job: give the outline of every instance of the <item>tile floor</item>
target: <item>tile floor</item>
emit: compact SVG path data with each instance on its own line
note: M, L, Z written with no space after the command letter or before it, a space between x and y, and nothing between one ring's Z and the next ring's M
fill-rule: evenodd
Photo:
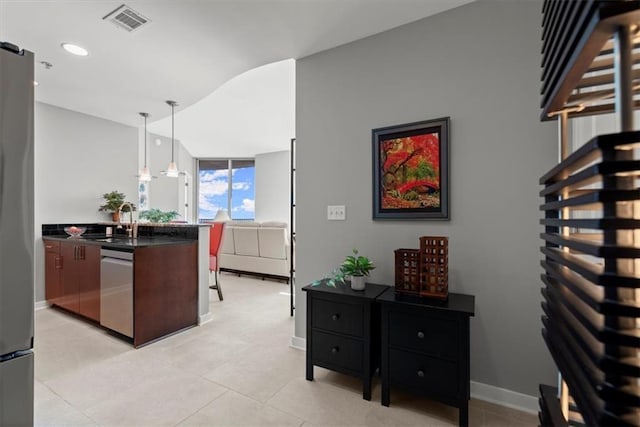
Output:
M211 290L213 321L136 350L128 344L98 328L54 309L36 311L35 351L36 355L35 422L37 426L75 426L88 425L111 426L153 426L157 425L204 426L327 426L331 425L388 426L410 425L423 426L457 426L458 410L393 390L391 407L380 406L380 380L375 377L372 401L362 400L360 382L356 379L315 367L315 381L306 381L304 377L304 352L289 347L294 321L289 316L287 284L222 274L225 301L220 302ZM470 424L477 426L537 426L537 416L473 399L470 403Z

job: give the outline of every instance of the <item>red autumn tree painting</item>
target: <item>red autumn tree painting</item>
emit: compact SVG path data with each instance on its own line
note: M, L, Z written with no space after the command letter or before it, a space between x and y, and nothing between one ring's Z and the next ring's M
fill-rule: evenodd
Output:
M438 131L414 136L382 140L380 146L381 209L428 208L440 209L440 140Z

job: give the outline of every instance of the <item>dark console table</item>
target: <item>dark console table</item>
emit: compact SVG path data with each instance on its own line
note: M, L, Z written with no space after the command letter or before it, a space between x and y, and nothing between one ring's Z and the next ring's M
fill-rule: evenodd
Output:
M468 402L470 395L470 365L469 320L474 314L475 296L451 293L446 302L395 293L394 288L389 288L376 299L381 305L381 349L382 405L390 406L390 386L394 385L416 394L423 395L446 404L459 408L459 421L461 426L468 426Z
M365 291L352 291L348 282L331 287L324 284L314 286L308 285L302 289L307 292L306 371L306 380L313 381L313 365L362 378L363 384L363 399L371 400L371 376L378 366L380 350L379 313L374 300L386 290L387 286L366 283Z

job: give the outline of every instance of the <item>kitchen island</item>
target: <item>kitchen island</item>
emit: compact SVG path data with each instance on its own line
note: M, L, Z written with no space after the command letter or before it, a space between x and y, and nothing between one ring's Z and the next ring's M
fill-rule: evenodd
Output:
M199 259L199 249L205 244L198 237L203 234L197 225L189 227L172 227L140 226L139 237L134 239L121 234L107 236L105 232L109 224L88 224L86 233L80 237L70 237L59 234L59 225L43 225L43 240L45 248L45 296L48 303L83 317L117 333L138 347L199 324L200 285L203 267Z

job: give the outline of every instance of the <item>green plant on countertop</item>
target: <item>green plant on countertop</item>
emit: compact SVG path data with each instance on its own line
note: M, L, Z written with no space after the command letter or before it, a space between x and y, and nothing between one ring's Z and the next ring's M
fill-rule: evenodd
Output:
M167 223L176 218L179 214L175 211L162 211L156 208L153 208L148 210L140 212L139 217L141 219L147 219L153 223Z
M339 268L333 270L331 274L323 279L317 280L312 283L312 286L316 286L324 283L328 286L335 287L337 283L344 283L347 276L368 276L370 271L376 268L374 264L365 256L358 255L358 250L354 248L353 250L353 254L346 257Z
M108 193L103 194L103 198L105 203L99 207L99 211L117 212L119 207L125 202L125 194L115 190ZM129 206L125 205L122 209L123 212L129 212ZM136 209L136 205L131 202L126 202L132 205L133 211L137 210Z

